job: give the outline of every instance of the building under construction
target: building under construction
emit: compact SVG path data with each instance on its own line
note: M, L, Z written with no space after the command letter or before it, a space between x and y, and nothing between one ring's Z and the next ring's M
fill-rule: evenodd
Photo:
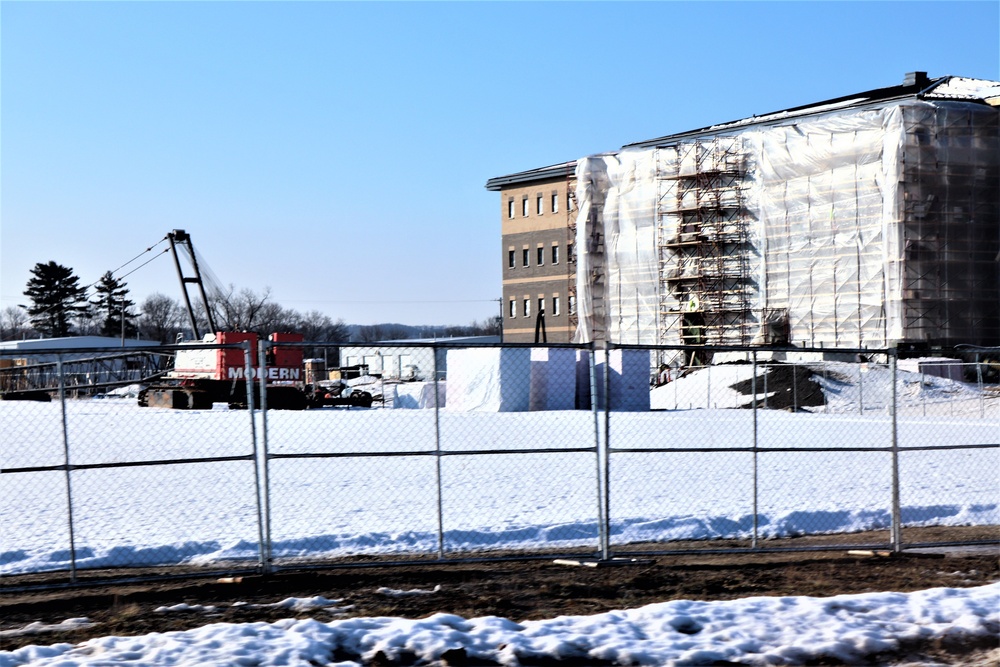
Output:
M575 341L607 340L622 344L792 345L810 347L1000 345L1000 82L953 77L931 79L918 72L907 75L903 84L625 146L621 150L579 159L566 185L576 198L567 208L566 225L575 238ZM516 174L490 180L490 190L531 185ZM524 173L551 177L544 169Z

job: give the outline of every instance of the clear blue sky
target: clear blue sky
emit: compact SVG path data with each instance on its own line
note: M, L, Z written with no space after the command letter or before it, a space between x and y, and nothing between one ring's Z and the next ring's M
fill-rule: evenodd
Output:
M499 195L483 189L488 178L615 149L627 143L898 83L909 70L1000 80L1000 2L986 2L398 3L4 2L0 6L0 283L3 307L26 302L22 294L34 263L54 261L73 268L86 284L137 255L175 228L185 228L222 283L259 290L270 287L275 301L301 311L318 310L353 323L463 324L497 313L501 274ZM168 255L126 278L136 302L157 291L179 299L179 287Z

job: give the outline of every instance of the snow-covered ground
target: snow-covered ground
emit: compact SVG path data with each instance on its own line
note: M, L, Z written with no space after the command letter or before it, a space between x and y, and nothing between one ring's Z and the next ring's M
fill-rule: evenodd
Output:
M67 446L71 464L87 467L71 473L73 540L77 567L256 560L260 549L259 510L268 509L273 554L278 560L365 554L437 553L439 528L447 551L542 547L592 551L597 545L598 488L595 436L605 425L588 411L492 413L421 410L343 409L267 414L268 479L257 472L250 415L245 411L216 410L192 412L137 408L132 400L67 401L68 443L63 443L60 404L0 402L0 469L0 575L68 569L71 557L66 474L59 470L7 473L13 469L61 465ZM611 413L610 498L611 543L750 536L753 529L754 456L749 447L788 449L757 454L758 535L763 538L808 533L848 532L889 527L891 502L892 428L880 367L869 368L860 383L850 381L850 368L821 379L828 400L813 413L762 410L725 409L750 399L728 387L749 377L751 366L714 366L652 391L654 408L676 395L682 405L711 395L710 408ZM941 446L996 443L1000 430L1000 401L962 383L901 372L898 441L901 446L929 448L899 453L903 526L1000 524L1000 449L946 450ZM198 463L111 467L107 464L206 458ZM258 508L257 482L269 489L268 508ZM258 415L255 440L262 449L264 430ZM441 522L438 526L438 464L440 460ZM834 451L794 451L813 446ZM443 457L435 457L438 436Z
M505 665L596 660L645 665L703 664L719 661L759 664L878 661L917 641L975 642L1000 635L1000 584L968 589L946 588L909 593L874 593L826 598L789 597L710 602L680 600L602 614L521 622L493 617L467 619L440 613L424 619L341 618L350 606L322 598L279 600L273 606L311 613L310 619L240 624L212 623L212 606L174 605L160 614L198 614L208 624L197 629L0 651L0 666L143 664L362 665L380 653L428 662L457 654ZM335 410L268 414L267 447L276 456L323 454L333 458L277 458L270 460L270 512L274 554L278 559L368 553L434 552L437 547L437 464L440 459L442 524L446 549L589 547L597 542L595 423L592 413L581 411L499 414L442 412L438 421L432 410ZM611 543L749 535L752 525L753 453L731 449L757 446L787 450L757 454L760 536L863 530L888 526L890 497L892 424L880 368L871 368L860 384L841 374L820 379L827 401L813 412L757 411L732 410L749 399L728 387L748 377L746 365L704 370L652 392L654 412L610 415ZM260 543L251 416L247 412L141 410L130 401L100 400L67 403L68 442L64 443L59 404L0 403L0 469L61 465L67 446L72 464L90 466L72 473L74 542L78 567L255 559ZM1000 402L963 383L905 376L899 387L898 444L929 449L899 453L904 525L1000 524L1000 452L995 449L943 450L944 445L995 443L1000 432ZM66 478L62 470L0 474L0 574L66 569L70 559ZM89 625L80 618L0 631L1 639ZM105 468L104 464L210 458L198 463ZM436 591L379 590L374 595L433 595ZM256 445L264 445L258 416ZM819 446L835 451L794 451ZM438 441L445 457L433 457ZM536 453L501 453L530 448Z
M551 664L552 659L571 665L590 660L648 666L735 663L753 665L885 662L885 657L915 643L946 639L954 645L967 645L997 636L1000 631L1000 583L973 588L940 588L910 593L874 593L828 597L761 597L712 602L677 600L588 616L564 616L545 620L517 622L499 617L464 618L443 613L416 620L383 617L334 620L344 611L334 599L287 600L275 603L293 609L314 609L313 618L242 624L210 624L192 630L149 634L136 637L101 637L78 644L32 645L13 651L0 651L0 667L56 665L63 667L121 664L162 665L260 665L360 667L381 652L389 660L408 656L411 663L427 664L451 656L455 665L457 656L505 665ZM163 608L163 613L201 614L210 623L212 608ZM82 625L87 619L71 619L60 625ZM24 633L41 633L44 627L28 627Z

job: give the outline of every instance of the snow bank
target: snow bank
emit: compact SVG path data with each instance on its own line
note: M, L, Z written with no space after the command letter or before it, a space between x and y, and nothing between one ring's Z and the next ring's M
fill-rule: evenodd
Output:
M945 637L959 645L996 637L1000 629L1000 583L973 588L940 588L908 593L870 593L823 598L799 596L759 597L713 602L678 600L587 616L567 616L520 623L494 616L469 619L441 612L423 619L353 618L324 623L313 619L286 619L274 623L214 624L191 630L149 634L144 636L95 638L77 645L29 646L12 651L0 651L0 667L78 667L124 663L150 665L186 664L329 665L357 667L372 663L377 655L424 664L449 662L445 656L461 656L474 662L505 665L596 660L645 666L728 663L756 665L832 663L866 663L916 643L928 643Z

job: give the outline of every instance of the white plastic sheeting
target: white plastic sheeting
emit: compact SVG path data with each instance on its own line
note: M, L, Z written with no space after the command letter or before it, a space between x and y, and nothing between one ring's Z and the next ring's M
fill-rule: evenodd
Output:
M887 339L900 340L903 334L899 309L899 247L898 177L902 130L898 106L800 119L796 123L760 129L750 133L756 151L754 181L750 200L763 240L762 304L764 308L787 309L790 342L810 346L820 345L883 346Z
M810 346L882 346L897 342L932 340L937 336L957 342L995 341L1000 332L996 314L1000 288L994 257L998 250L997 175L1000 162L1000 136L995 109L967 102L910 99L785 119L771 124L749 124L683 139L654 148L643 147L582 159L577 163L578 342L606 339L618 344L669 344L682 342L682 314L697 311L718 324L704 342L721 344L766 343L768 322L780 318L791 344ZM706 210L712 207L728 216L737 211L741 227L740 253L717 239L706 243ZM693 216L704 216L691 242L706 244L697 253L682 247L681 228ZM726 272L728 283L706 288L708 262L712 270ZM737 155L738 169L717 162ZM958 257L963 253L972 259L963 267ZM974 314L961 312L971 302Z
M453 411L519 412L528 410L530 382L530 350L526 348L474 348L470 349L448 349L447 354L448 377L446 410Z
M448 351L447 404L441 399L441 406L450 411L506 412L587 409L591 407L589 352L565 348L479 348ZM597 351L595 370L599 410L604 408L604 373L606 367L610 368L611 411L648 411L650 407L650 352L642 350L611 350L606 364L604 351ZM433 407L433 385L428 382L425 388L411 396L404 394L400 388L409 385L397 385L396 407Z
M648 411L650 407L650 375L651 363L650 352L645 350L623 349L614 349L609 351L600 350L595 352L594 382L597 396L597 408L601 410L605 409L605 371L609 372L608 382L611 399L609 409L613 411ZM589 409L591 405L591 397L589 353L577 352L577 401L580 408Z
M576 350L563 348L530 348L530 380L529 409L533 411L556 410L571 410L575 408L576 385Z
M594 156L578 160L575 174L576 184L575 195L578 211L575 245L577 262L576 267L578 330L575 336L576 342L586 342L604 338L607 315L604 306L605 280L604 275L606 268L603 241L597 242L602 238L604 229L603 212L606 194L609 188L608 169L604 156ZM609 160L614 161L614 156L606 156Z

